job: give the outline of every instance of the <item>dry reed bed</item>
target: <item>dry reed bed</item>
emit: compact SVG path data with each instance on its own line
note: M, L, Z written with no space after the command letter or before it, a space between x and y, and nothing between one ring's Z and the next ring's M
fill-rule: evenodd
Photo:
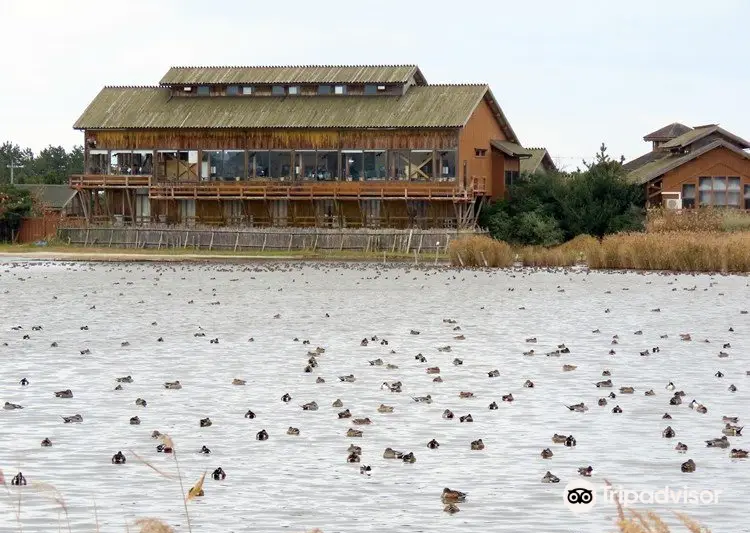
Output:
M647 232L652 233L677 232L737 232L750 231L750 213L736 209L725 209L701 208L679 211L660 209L650 210L647 217L646 226Z
M659 270L681 272L750 272L750 231L729 233L721 232L626 233L607 236L601 240L588 236L580 236L557 247L528 247L514 248L506 243L483 236L468 237L451 242L449 252L452 263L458 266L468 266L511 267L517 260L525 266L546 267L569 267L583 262L593 269Z

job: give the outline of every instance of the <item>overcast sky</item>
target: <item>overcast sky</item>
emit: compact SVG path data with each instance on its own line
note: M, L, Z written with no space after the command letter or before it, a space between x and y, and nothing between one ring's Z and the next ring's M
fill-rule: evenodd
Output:
M641 136L676 120L692 126L715 122L743 137L750 137L750 112L745 100L750 94L750 74L744 56L750 48L750 2L743 0L664 0L605 2L594 0L391 1L364 2L315 0L0 0L0 138L37 150L50 144L68 147L82 143L82 135L71 126L103 85L155 85L171 65L373 64L418 63L429 83L488 82L524 146L546 146L563 166L574 167L605 141L613 155L632 158L649 149Z

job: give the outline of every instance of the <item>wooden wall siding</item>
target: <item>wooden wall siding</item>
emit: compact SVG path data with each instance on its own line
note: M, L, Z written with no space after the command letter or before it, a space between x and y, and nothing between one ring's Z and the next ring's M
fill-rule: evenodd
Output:
M458 129L447 129L381 130L377 129L343 130L214 130L113 130L85 131L85 138L95 140L97 150L173 149L177 150L248 149L456 149L460 143ZM490 143L487 137L485 144Z
M458 168L463 169L463 162L467 161L467 177L477 176L488 178L488 183L494 181L490 177L494 175L491 167L493 162L491 157L490 140L508 140L487 102L483 100L474 111L466 125L461 131L459 137L458 162ZM487 154L483 157L475 156L475 148L485 149ZM489 189L488 194L494 197L502 196L502 190L496 191Z
M702 176L739 176L741 180L741 187L750 183L750 160L723 147L718 147L675 169L664 174L662 180L662 192L682 192L682 184L694 184L698 187L698 178Z
M504 196L505 192L505 188L504 173L506 169L506 155L496 150L491 150L488 154L488 159L491 152L491 166L490 170L491 174L490 189L490 194L494 197L500 198Z

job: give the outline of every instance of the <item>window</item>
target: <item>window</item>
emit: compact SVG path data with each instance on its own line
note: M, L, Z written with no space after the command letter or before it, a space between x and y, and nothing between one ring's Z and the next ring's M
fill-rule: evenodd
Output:
M332 87L329 85L319 85L318 88L318 94L321 95L330 95L332 92Z
M364 86L364 94L367 95L372 95L377 94L377 89L378 89L376 85L368 85L370 84Z
M319 181L330 181L335 180L339 177L338 152L336 151L317 151L316 156L316 179Z
M284 86L273 86L272 89L272 95L277 96L281 96L285 95L285 90Z
M750 185L745 185L744 188L744 207L746 210L750 210Z
M231 96L235 96L239 94L239 87L230 85L231 86L227 86L226 91L226 95Z
M341 168L346 179L350 181L358 181L362 179L363 161L363 152L359 150L348 150L346 151L342 151L342 161Z
M695 206L696 184L684 184L682 188L682 204L683 208L688 209L694 208Z
M298 86L289 86L288 89L288 94L291 95L299 95L300 93L300 87Z
M389 155L389 166L390 170L389 175L389 179L398 180L404 180L408 179L409 167L409 150L403 151L391 151Z
M386 86L385 85L381 85L377 86L377 92L382 92L386 91Z
M192 87L190 86L186 86L182 88L183 92L192 92Z
M237 181L245 179L245 151L228 150L223 152L221 178L226 181Z
M242 89L242 94L245 95L249 95L253 94L254 91L252 86L243 86Z
M387 160L386 151L382 150L376 151L365 151L364 156L364 180L382 180L386 179Z
M291 179L291 151L270 151L270 178L288 181Z
M727 183L725 177L713 177L713 200L712 204L715 206L727 206Z
M208 86L198 86L197 89L197 95L202 96L209 96L210 94L210 87Z
M223 167L223 155L222 151L203 151L201 164L200 175L202 181L211 180L211 181L220 179Z
M337 95L342 95L346 94L346 86L342 85L336 85L334 89L334 93Z
M444 181L451 180L455 180L456 176L456 150L449 150L447 151L438 151L436 155L440 180Z
M486 154L487 150L485 149L479 148L475 148L475 156L478 157L484 157Z
M728 177L727 207L740 208L740 177Z
M269 151L257 151L259 152L249 151L248 154L248 176L252 178L263 179L267 179L269 175Z
M699 206L707 206L711 205L711 197L712 181L710 177L699 177Z
M722 176L710 177L705 176L699 178L699 205L704 206L727 207L740 207L740 197L741 185L739 177L726 177Z
M505 171L505 185L506 189L514 185L518 180L520 175L519 171L507 170L509 171Z
M411 150L409 160L410 164L408 177L410 181L429 181L434 177L433 170L433 150Z
M295 152L295 167L294 171L295 179L314 180L316 177L315 165L316 167L316 152L313 150L299 150Z

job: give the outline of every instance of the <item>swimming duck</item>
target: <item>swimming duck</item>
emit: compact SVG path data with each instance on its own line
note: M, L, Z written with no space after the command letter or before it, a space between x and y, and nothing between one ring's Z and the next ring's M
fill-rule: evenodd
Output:
M174 390L178 390L182 388L180 381L178 380L179 381L169 382L165 382L163 386L167 389Z
M542 479L542 483L559 483L560 479L556 476L551 473L548 470Z
M557 444L564 443L568 438L568 436L561 434L559 434L555 433L552 438L553 443L559 443Z
M28 386L29 384L29 380L25 377L20 380L20 385L23 386Z
M535 350L531 349L533 350L525 351L524 350L523 355L526 356L534 356L535 354Z
M314 368L318 367L317 358L316 360L315 356L311 356L308 360L308 366L312 367L310 368Z
M739 449L732 449L730 453L730 457L733 458L748 458L749 452L745 450Z
M62 417L64 421L64 423L80 423L83 421L83 417L79 414L75 414L75 415L67 417Z
M115 391L119 391L124 389L123 388L121 384L118 384L114 389Z
M489 405L489 409L492 410L497 410L498 408L498 404L494 401L490 404Z
M158 430L154 430L151 435L151 438L156 439L160 438L162 435Z
M440 352L447 353L447 352L451 352L452 350L451 346L447 345L448 346L439 347L436 349Z
M459 418L460 422L465 423L463 422L469 423L473 422L473 418L471 414L466 414L468 415L460 416Z
M447 409L445 409L442 414L442 418L445 419L452 419L454 418L454 414L451 410Z
M623 412L619 405L617 405L612 409L612 413L617 414L619 414Z
M676 394L670 399L669 404L674 406L683 404L682 403L682 398L680 395Z
M611 376L611 371L609 370L605 370L602 372L602 376L605 377Z
M376 410L380 413L390 413L394 412L394 407L392 406L388 406L384 404L381 404Z
M112 464L125 464L126 462L126 458L122 452L118 451L112 458L111 460Z
M587 477L591 477L591 476L593 472L593 467L589 465L589 466L586 467L582 467L578 468L578 473L582 476Z
M620 393L623 394L633 394L635 389L632 387L620 387Z
M489 372L488 373L488 377L491 378L495 378L500 376L500 374L499 370L496 369Z
M441 500L445 503L460 503L466 501L467 494L459 491L450 489L445 487L441 495Z
M137 398L134 403L138 406L146 407L147 405L147 401L141 398Z
M719 378L723 378L724 376L724 375L721 371L717 371L715 374L715 377Z
M382 366L384 363L382 359L379 358L374 360L369 361L369 364L372 366Z
M439 374L440 372L440 368L438 367L430 367L426 369L426 373L429 374Z
M679 442L678 443L675 447L675 450L682 453L687 451L688 450L688 446L686 444Z
M662 432L662 436L665 438L673 438L675 435L675 431L670 427L672 426L667 426Z
M566 372L573 371L578 367L576 365L566 364L561 368Z
M472 441L470 444L470 449L475 451L484 450L485 446L482 439L477 439L479 440Z
M355 437L362 437L363 435L363 431L352 428L349 428L347 431L346 436L354 438Z
M370 417L364 417L366 418L356 418L352 419L352 423L356 425L369 425L373 422L368 418Z
M571 435L566 438L564 445L567 447L575 447L577 443L576 444L576 439Z
M208 427L212 426L212 422L209 417L202 419L201 419L199 424L201 428L202 427Z
M449 503L444 506L443 511L450 514L454 514L460 512L460 510L458 506L452 503Z
M459 366L463 365L463 360L459 358L455 358L452 362L453 365L455 366Z
M665 413L662 417L662 419L672 419L671 415L669 413Z
M512 393L508 393L510 394L504 395L503 394L501 398L503 402L507 402L509 403L514 401L514 397L513 397Z
M607 401L606 398L599 398L597 402L599 406L605 406L607 405Z
M534 383L530 380L526 380L523 386L525 387L523 388L534 388Z
M52 441L48 438L46 438L41 441L41 446L44 447L51 447L52 445Z
M413 335L419 335L420 333L420 331L412 329L411 331L410 329L410 334Z
M6 401L3 408L6 410L14 410L23 409L23 406L9 402Z
M415 356L415 360L417 360L422 363L426 363L427 361L426 357L420 353Z
M26 479L20 471L16 476L13 477L11 481L11 485L16 486L23 486L27 485L27 481Z
M577 404L571 405L570 406L566 405L567 408L571 411L580 412L584 412L589 410L587 406L582 402Z
M347 453L355 453L359 455L361 455L362 451L361 447L353 444L350 444L349 449L348 447Z
M249 410L245 413L244 417L248 419L252 419L256 418L256 417L255 413L251 410Z
M233 385L245 385L246 383L246 381L242 379L234 378L232 382Z
M737 387L733 384L731 384L728 388L729 392L735 392L737 391Z
M269 435L265 429L260 430L256 435L256 440L263 441L268 440Z
M311 401L301 406L302 409L308 411L317 411L319 408L318 404L314 401Z
M463 391L459 392L459 398L463 398L464 399L469 398L473 398L474 396L473 392L466 392Z
M403 455L402 460L405 463L415 463L416 461L415 455L411 452L407 453L408 454Z
M350 463L359 463L361 459L360 454L353 452L347 456L347 462Z
M728 352L720 351L718 355L719 358L728 358L729 356Z
M199 453L204 454L211 454L211 451L207 446L203 445Z
M141 422L138 416L133 416L135 417L131 417L129 421L130 425L139 425Z
M338 408L343 407L343 403L341 399L336 399L332 404L332 406Z
M613 386L612 383L611 379L607 379L609 380L600 381L595 384L597 388L609 388Z
M348 408L343 411L338 413L338 418L340 419L351 418L351 416L352 416L350 411Z
M686 334L680 334L680 339L683 341L691 341L692 339L690 334L688 333Z
M286 393L281 397L281 401L287 403L291 401L292 397L287 393Z
M412 397L413 400L418 403L425 403L429 404L432 403L431 395L425 395L427 396L416 397Z
M303 370L306 373L312 373L313 371L313 367L309 364L305 366Z
M731 424L727 423L725 427L721 430L724 435L731 436L741 436L741 432L744 426L740 427L731 425Z
M544 448L541 453L541 457L544 459L548 459L552 457L554 455L551 449L547 448Z
M434 377L432 381L436 383L442 383L443 381L442 377L440 376Z
M224 470L220 467L219 467L212 472L212 478L215 480L223 480L226 478L226 474Z
M400 459L402 458L404 454L389 447L387 447L384 452L383 454L383 458L388 459Z
M726 435L720 438L708 440L706 441L707 447L728 448L729 446L729 442Z
M355 376L352 374L344 376L339 376L339 380L342 382L349 382L347 383L355 382L356 380Z
M558 345L558 348L561 354L566 354L570 353L570 349L564 344L560 344L562 345Z
M427 443L427 447L430 449L437 449L439 446L439 442L434 439L433 439Z
M613 392L611 392L608 396L609 399L615 399L616 397L615 393Z
M537 342L537 338L535 337L531 337L533 338L527 338L525 341L525 342L530 343L535 343Z
M366 346L370 343L369 342L367 338L363 338L360 343L361 346Z
M321 384L321 383L325 383L325 379L319 376L316 379L316 383Z
M734 417L724 416L723 415L722 420L725 423L730 423L734 424L738 423L739 419L739 417L733 416Z
M691 459L689 459L689 460L681 464L681 471L686 473L695 472L696 468L696 463Z
M168 454L174 453L173 452L173 448L169 447L164 444L158 444L156 448L157 452Z
M360 474L368 476L372 475L371 474L372 469L371 468L369 465L363 465L361 466L360 467Z

